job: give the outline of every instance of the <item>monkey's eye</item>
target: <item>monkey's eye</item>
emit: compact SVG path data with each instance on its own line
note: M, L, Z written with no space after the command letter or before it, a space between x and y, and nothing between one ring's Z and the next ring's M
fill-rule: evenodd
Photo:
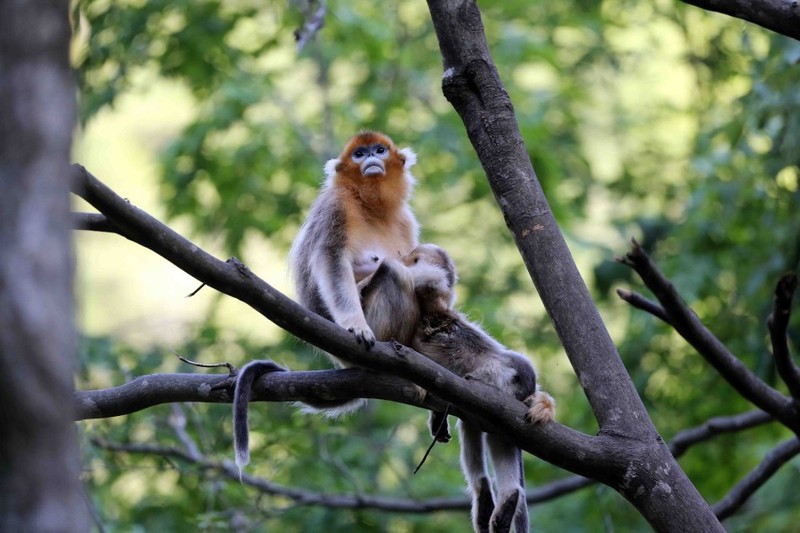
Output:
M414 260L414 264L418 264L418 263L420 259L419 257L415 257Z
M382 144L376 144L372 146L372 153L382 159L386 159L388 157L389 153L388 147Z
M353 152L353 158L358 159L363 158L366 154L363 150L359 149Z

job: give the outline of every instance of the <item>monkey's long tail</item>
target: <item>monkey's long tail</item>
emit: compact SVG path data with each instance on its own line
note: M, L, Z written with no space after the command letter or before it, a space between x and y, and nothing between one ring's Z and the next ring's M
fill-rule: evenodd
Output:
M242 470L249 462L249 442L248 409L253 383L258 377L267 373L288 370L270 360L257 360L249 363L242 368L237 375L233 404L233 414L235 461L239 471L241 481Z

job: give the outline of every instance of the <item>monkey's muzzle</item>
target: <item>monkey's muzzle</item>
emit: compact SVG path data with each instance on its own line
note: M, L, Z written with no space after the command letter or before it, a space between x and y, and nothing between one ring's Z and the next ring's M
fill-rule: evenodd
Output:
M369 157L361 164L362 172L363 176L373 176L385 174L385 167L383 161L376 157Z

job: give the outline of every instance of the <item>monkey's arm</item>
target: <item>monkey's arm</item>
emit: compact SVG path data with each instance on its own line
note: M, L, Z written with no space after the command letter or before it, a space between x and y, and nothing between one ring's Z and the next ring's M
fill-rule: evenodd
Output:
M311 273L319 288L320 295L334 322L354 334L359 343L364 343L368 349L375 344L375 337L365 318L361 305L359 290L355 281L355 273L348 253L343 246L329 246L318 253L312 262Z

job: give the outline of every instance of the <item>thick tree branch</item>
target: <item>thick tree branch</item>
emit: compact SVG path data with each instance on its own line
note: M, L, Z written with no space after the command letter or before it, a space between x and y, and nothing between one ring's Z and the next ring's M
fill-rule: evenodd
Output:
M343 399L358 397L377 398L421 407L442 409L442 402L429 396L421 403L412 383L365 369L352 368L341 370L271 373L261 377L253 391L253 402L264 402ZM77 410L80 419L109 417L132 413L158 404L188 402L230 403L231 399L226 387L227 376L208 376L196 374L156 374L137 378L127 384L103 390L77 392ZM469 509L469 498L444 498L422 501L399 500L379 497L365 498L351 495L331 496L281 486L250 475L245 475L242 482L261 492L285 496L299 504L353 509L353 500L363 502L361 507L377 510L415 513ZM757 410L738 415L713 418L699 426L681 431L670 442L668 447L677 459L694 445L705 442L721 434L737 432L772 421L770 414ZM238 470L228 462L213 461L202 456L186 437L182 437L186 450L163 446L135 444L121 445L93 438L97 446L109 450L171 457L221 472L227 478L238 481ZM526 499L529 504L543 503L595 484L594 480L580 476L572 476L528 490ZM737 495L737 509L759 487L754 487L749 493ZM729 516L737 510L729 507L721 508Z
M797 0L681 0L685 3L708 10L724 14L751 22L765 28L795 39L800 40L800 6Z
M762 381L743 364L737 357L730 353L726 346L705 327L694 312L686 305L671 282L664 276L637 242L633 241L632 249L620 261L633 268L656 297L664 308L670 323L681 336L701 354L738 393L794 431L800 434L800 416L790 400Z
M620 446L615 452L627 458L627 467L611 485L633 503L654 528L688 531L722 531L721 525L659 437L635 389L571 255L537 179L516 121L512 104L490 56L479 10L474 0L427 0L443 59L443 92L461 117L509 228L598 422L601 435L613 435ZM623 442L641 443L643 455L635 458L625 451ZM679 516L693 516L689 519L674 519Z
M483 167L497 201L533 281L581 384L602 431L644 440L656 439L656 432L640 400L567 247L534 171L514 114L513 106L494 65L486 42L480 13L474 1L454 0L429 0L429 6L444 62L443 92L460 116Z
M798 276L794 272L782 277L776 286L774 300L774 309L768 320L768 327L777 371L786 384L795 402L800 402L800 369L792 360L788 345L787 332L791 312L792 298L798 284Z
M252 392L252 401L283 402L314 402L360 398L375 398L428 408L442 408L445 403L429 395L423 402L419 397L418 389L408 380L362 368L349 368L336 370L278 372L266 374L257 381ZM232 385L228 375L178 374L155 374L138 377L123 385L107 389L80 391L76 392L76 405L77 419L106 418L130 414L157 405L178 402L230 403L232 399L231 390L225 385Z
M800 453L800 440L794 438L781 444L771 451L758 466L733 488L723 500L713 506L714 511L721 520L730 516L736 512L756 490L762 486L781 466Z
M409 379L446 401L480 419L485 427L493 427L510 438L522 448L558 466L587 477L607 482L622 474L629 462L608 435L590 437L554 422L541 426L533 426L525 422L526 407L498 390L474 381L468 382L443 368L424 356L405 347L380 342L368 352L357 343L349 332L310 312L273 288L236 260L220 261L110 190L79 165L74 165L72 170L73 190L108 218L121 235L155 252L207 285L242 301L282 328L352 364ZM628 442L625 449L626 454L635 454L638 450L636 443Z

